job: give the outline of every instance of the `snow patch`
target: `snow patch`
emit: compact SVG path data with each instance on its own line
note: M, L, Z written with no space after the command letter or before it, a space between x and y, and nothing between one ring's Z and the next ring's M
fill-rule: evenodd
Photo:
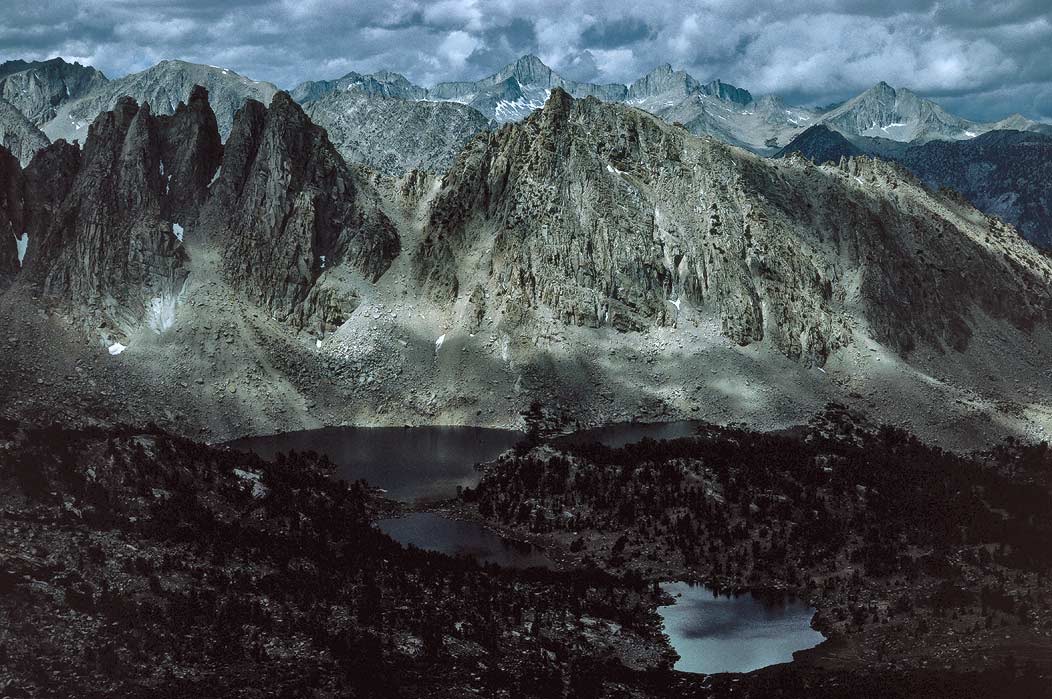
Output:
M160 297L154 297L151 301L147 316L147 324L149 328L160 334L169 329L174 325L177 302L177 297L169 294L165 294Z
M17 254L20 267L23 265L24 260L28 246L29 239L28 232L24 231L21 237L17 237L15 238Z
M325 254L320 256L321 269L325 269L326 265L326 258Z
M128 348L126 346L118 342L111 345L108 349L109 354L115 356L120 354Z
M445 340L446 334L442 334L435 342L435 352L436 355L443 345Z
M177 239L181 242L184 240L184 230L182 226L176 222L172 224L173 233Z
M216 170L216 171L208 186L210 187L219 179L221 171L221 167Z

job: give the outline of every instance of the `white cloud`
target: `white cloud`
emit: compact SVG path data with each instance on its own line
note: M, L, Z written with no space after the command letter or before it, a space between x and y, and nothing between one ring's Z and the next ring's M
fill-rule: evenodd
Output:
M595 79L626 82L667 61L703 80L719 77L759 94L774 92L801 103L843 99L881 80L949 101L968 116L987 118L1018 110L1037 118L1052 118L1048 94L1052 81L1052 17L1046 0L982 3L975 0L806 0L797 2L717 0L438 0L276 0L141 0L135 3L100 0L7 0L0 12L0 41L6 57L38 59L59 55L95 65L112 77L142 69L165 57L222 65L247 76L291 87L302 80L335 77L347 71L396 70L421 83L482 77L523 52L532 51L558 70Z

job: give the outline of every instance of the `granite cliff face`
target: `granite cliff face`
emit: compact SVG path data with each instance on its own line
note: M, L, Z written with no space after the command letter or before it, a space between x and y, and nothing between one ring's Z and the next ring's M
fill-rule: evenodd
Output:
M47 146L49 142L48 138L35 126L16 108L5 100L0 99L0 145L15 156L23 166L29 163L37 152Z
M339 323L356 306L356 292L345 280L345 269L374 282L399 253L399 239L371 182L348 167L325 135L284 92L277 95L269 109L250 99L240 110L226 149L222 144L207 89L196 85L170 115L158 115L128 96L91 124L83 150L61 140L44 149L24 171L6 150L1 165L3 232L11 241L0 260L0 280L6 287L17 277L41 292L49 304L107 343L124 341L145 327L160 334L173 326L190 276L196 268L188 246L193 242L204 260L218 251L223 275L234 288L275 315L300 327L315 322L322 331ZM15 240L18 236L25 246L25 273L21 273Z
M57 306L67 309L108 340L119 340L144 323L159 333L170 327L187 274L187 257L174 216L184 216L206 196L207 186L219 161L214 117L208 105L206 90L194 89L189 106L179 103L173 116L158 116L128 96L119 101L115 110L101 114L90 127L82 154L59 141L30 166L28 178L39 182L47 176L41 170L48 165L64 175L52 186L32 195L34 215L44 229L27 265L27 274ZM61 193L63 179L68 181L68 193Z
M18 109L35 125L39 126L54 118L60 105L79 98L95 90L101 89L109 80L97 69L77 63L68 63L59 57L50 60L30 62L15 60L0 64L0 96Z
M1009 228L947 192L933 194L898 166L858 156L822 167L798 157L770 161L713 139L701 138L634 107L571 97L556 87L544 109L517 123L475 135L442 178L416 170L396 180L347 165L329 138L287 94L278 94L269 108L251 99L240 109L224 148L203 89L163 116L128 98L96 120L83 150L61 140L44 149L24 171L8 158L0 226L29 233L24 268L0 247L8 289L0 297L0 316L10 346L25 345L0 368L4 415L53 414L55 405L89 424L102 413L129 423L152 420L216 438L333 424L475 424L517 426L521 409L538 399L593 424L646 419L749 420L772 429L797 424L830 400L863 402L882 421L919 423L925 433L979 441L1009 434L1038 435L1052 423L1052 394L1044 386L1052 271L1047 260Z
M25 230L22 197L23 187L22 174L17 159L6 149L0 147L0 291L11 284L21 268L18 243L22 238Z
M475 134L490 127L490 121L474 108L450 102L413 101L391 97L378 96L351 90L332 93L306 104L305 111L314 123L326 129L329 137L347 162L364 164L386 175L400 176L413 170L444 172L451 165L462 148Z
M25 214L26 249L23 266L28 268L38 255L41 244L47 237L67 195L71 190L81 164L81 149L60 139L39 152L23 173L23 206Z
M329 140L324 129L314 125L287 93L277 93L269 109L250 99L238 113L224 153L223 165L204 218L214 240L222 246L224 270L233 283L251 299L283 319L303 327L312 319L331 325L353 310L354 300L345 293L315 285L325 272L346 263L371 281L379 278L400 251L399 237L367 183L356 177Z
M640 111L591 99L577 100L556 89L543 110L521 123L475 139L442 181L419 252L418 275L435 299L453 299L479 285L507 324L529 323L536 314L549 312L566 323L633 331L675 322L682 303L717 315L725 336L742 345L767 339L786 355L821 362L832 351L850 341L857 327L905 354L920 344L960 349L968 345L971 321L982 314L1005 319L1023 329L1048 321L1050 264L1008 227L954 201L932 197L906 172L879 161L852 159L835 168L818 168L803 160L768 161L665 124Z
M768 96L755 98L748 91L718 80L707 83L700 82L684 71L674 71L670 65L666 64L655 69L629 86L625 103L647 111L670 123L678 123L695 135L708 135L758 153L769 154L817 118L815 110L788 106L778 98Z

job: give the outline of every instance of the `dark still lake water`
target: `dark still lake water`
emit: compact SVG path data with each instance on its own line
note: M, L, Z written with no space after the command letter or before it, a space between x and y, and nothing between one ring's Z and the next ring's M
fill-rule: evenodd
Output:
M750 595L733 597L716 596L705 586L677 582L662 584L662 589L677 598L675 604L657 608L673 647L681 657L674 668L686 672L710 674L726 672L747 672L771 665L792 661L793 652L815 647L825 638L809 626L814 610L798 600L786 599L776 603L765 602Z
M612 448L618 448L648 438L659 441L696 435L697 426L703 423L695 421L674 421L672 422L644 423L620 423L581 430L572 434L559 437L553 440L556 444L581 444L598 442Z
M448 519L438 514L425 512L411 514L405 517L381 519L376 522L377 527L402 544L456 556L471 556L482 562L513 568L551 567L552 563L541 550L528 544L505 539L488 529L474 522Z
M473 465L491 460L523 438L523 434L515 431L472 427L421 427L365 428L349 427L345 428L329 428L242 439L228 444L234 448L248 450L270 460L280 452L312 450L326 455L337 465L339 475L348 480L364 479L372 486L385 489L389 498L407 502L454 498L458 486L475 486L480 476Z

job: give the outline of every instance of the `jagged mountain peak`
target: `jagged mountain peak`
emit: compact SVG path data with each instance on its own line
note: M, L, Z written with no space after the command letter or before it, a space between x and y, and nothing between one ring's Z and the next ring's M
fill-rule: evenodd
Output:
M876 137L905 142L944 139L972 138L985 129L980 125L949 113L935 102L921 97L909 89L893 87L881 80L878 84L822 115L821 121L848 135Z
M459 102L476 108L484 115L499 122L518 121L543 105L551 89L559 86L576 97L594 96L607 101L622 101L627 94L627 87L620 84L603 84L582 83L566 79L557 74L535 55L527 54L493 74L474 82L453 82L439 83L428 91L427 99Z
M630 84L628 88L627 98L630 103L641 104L649 99L660 97L667 100L687 97L700 89L700 83L685 71L675 71L669 62L656 67L644 76Z
M359 179L338 153L324 129L312 123L300 105L287 92L278 91L268 107L249 99L236 115L230 137L224 149L222 169L211 199L202 216L222 249L224 273L236 287L277 316L303 328L311 319L322 324L339 322L354 308L350 297L339 290L325 290L318 284L326 269L345 263L372 281L385 271L400 249L398 235L377 202L370 184Z
M526 54L517 59L514 63L509 64L496 73L495 77L499 80L513 78L524 85L543 84L548 85L554 77L561 79L556 73L537 56L533 54Z
M194 219L222 155L214 113L208 103L208 93L202 88L188 91L191 95L170 115L158 114L147 101L139 104L133 96L118 97L112 110L100 113L89 126L82 153L61 141L46 149L27 169L27 180L40 184L27 191L28 209L36 215L30 259L26 278L107 342L123 338L145 325L160 333L172 324L174 310L188 274L180 226Z
M957 202L936 198L901 168L865 158L842 160L837 166L817 168L803 159L765 160L710 139L699 139L642 111L593 99L575 99L555 88L541 111L470 144L443 180L417 257L419 278L436 299L453 299L477 286L507 323L530 323L549 315L569 324L635 330L670 324L678 317L669 300L680 300L717 317L725 335L741 345L766 341L788 356L820 362L830 353L852 341L853 326L904 354L923 344L943 350L966 348L978 313L1006 319L1024 331L1034 323L1048 323L1052 307L1047 290L1026 290L1052 268L1011 229ZM977 278L1009 295L968 293ZM1024 259L1025 280L1009 259ZM851 279L862 279L861 291L851 291ZM943 268L930 270L929 259L939 260ZM488 250L484 259L462 256Z
M0 66L0 96L12 103L35 125L40 126L54 117L59 106L89 93L104 86L108 81L101 72L89 66L83 66L78 63L68 63L59 57L45 61L9 61Z
M210 104L215 112L221 136L225 138L229 133L235 113L247 99L252 98L268 103L278 88L270 83L251 80L229 69L177 60L165 60L147 69L110 82L80 98L61 105L52 119L44 125L43 130L51 139L83 140L86 126L97 114L109 110L124 96L130 95L140 103L149 103L155 114L173 114L180 102L184 101L196 84L208 88Z

